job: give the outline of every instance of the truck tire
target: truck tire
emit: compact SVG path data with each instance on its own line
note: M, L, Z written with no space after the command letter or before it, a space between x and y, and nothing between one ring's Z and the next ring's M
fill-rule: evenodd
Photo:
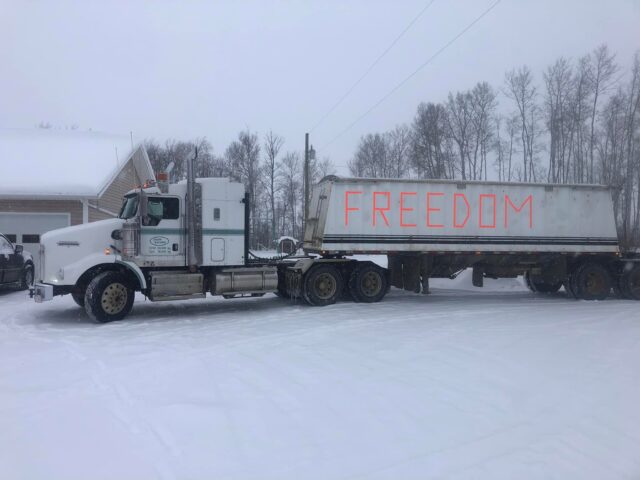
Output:
M572 289L577 298L585 300L604 300L609 296L612 286L612 278L607 268L599 263L593 262L585 262L578 267L571 275L570 281Z
M84 301L85 305L85 309L89 317L96 322L103 323L123 319L131 310L133 305L135 292L130 286L125 276L118 272L114 272L110 271L101 273L92 279L87 288Z
M334 304L341 295L343 290L343 282L342 277L339 272L334 266L328 265L318 265L310 269L305 275L303 285L303 297L308 304L314 306L324 306Z
M386 294L388 285L387 276L384 271L376 265L368 264L363 264L354 269L350 276L349 283L349 291L356 302L361 302L368 303L379 302Z
M29 288L33 285L34 281L34 271L33 266L29 262L24 268L21 276L20 283L20 288L24 290Z
M72 292L71 294L72 298L77 305L82 308L84 308L85 304L85 298L86 290L84 293Z
M525 282L530 291L535 293L550 294L555 293L559 291L563 284L561 281L554 283L549 283L542 280L537 280L527 271L524 275Z
M563 282L563 286L567 294L568 298L575 299L577 299L576 293L574 291L571 285L571 279L569 278Z
M636 265L631 269L623 272L622 276L620 277L619 288L623 298L634 300L640 300L640 265Z

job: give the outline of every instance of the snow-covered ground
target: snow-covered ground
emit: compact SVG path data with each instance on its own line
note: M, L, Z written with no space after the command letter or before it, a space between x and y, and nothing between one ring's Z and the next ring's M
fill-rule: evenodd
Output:
M213 479L217 478L330 479L364 478L578 479L640 478L640 304L629 301L577 302L563 296L536 296L524 290L517 279L488 283L488 290L471 289L468 274L452 282L433 281L433 293L427 297L394 290L381 303L373 305L342 303L324 308L311 308L269 295L262 298L229 300L217 299L153 304L140 298L127 321L103 325L92 324L68 296L38 306L22 292L0 292L0 477L10 479Z

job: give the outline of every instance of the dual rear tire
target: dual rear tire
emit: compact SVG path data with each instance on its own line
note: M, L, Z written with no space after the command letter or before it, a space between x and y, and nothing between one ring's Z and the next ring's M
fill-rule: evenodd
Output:
M533 293L551 294L558 292L563 285L562 281L549 282L542 279L534 276L529 273L531 272L525 272L524 277L525 282L530 291L535 292Z
M313 267L305 274L303 282L303 297L307 303L313 306L324 306L333 304L344 295L345 291L357 302L369 303L381 301L388 289L388 282L386 272L375 264L366 263L358 266L350 272L346 288L342 273L336 266L328 264L320 264Z
M640 300L640 264L636 264L631 268L625 268L619 277L616 287L616 291L621 298L633 300Z
M575 267L564 281L549 282L529 274L525 274L525 281L530 290L537 293L544 293L548 294L557 292L563 285L569 297L584 300L603 300L608 297L614 285L613 278L609 268L606 265L596 261L585 261ZM640 276L639 274L638 291L640 295Z

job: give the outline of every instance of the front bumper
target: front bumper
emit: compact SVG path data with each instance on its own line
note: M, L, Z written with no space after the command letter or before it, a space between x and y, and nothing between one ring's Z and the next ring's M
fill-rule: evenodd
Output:
M37 283L30 289L30 296L34 299L36 303L40 303L52 300L54 295L54 289L53 285L43 284Z

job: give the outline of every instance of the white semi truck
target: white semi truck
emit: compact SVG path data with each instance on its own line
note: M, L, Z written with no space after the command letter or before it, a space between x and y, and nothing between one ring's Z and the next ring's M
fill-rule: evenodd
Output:
M428 278L453 278L468 267L473 269L473 284L481 287L484 278L513 277L524 274L531 291L552 294L563 286L569 295L584 300L604 299L613 291L623 298L640 299L640 261L635 254L620 252L610 191L602 186L420 180L353 179L328 176L313 188L304 234L303 255L272 259L249 258L249 199L242 184L219 178L194 179L193 162L188 162L188 180L173 184L158 181L132 191L125 196L119 218L56 230L42 236L40 271L32 293L38 303L69 293L93 320L101 322L122 319L131 311L136 291L153 301L204 298L208 293L228 298L275 293L288 298L300 298L314 306L329 305L344 297L359 302L380 302L391 286L417 292L428 293ZM360 254L387 254L388 268L353 256Z

